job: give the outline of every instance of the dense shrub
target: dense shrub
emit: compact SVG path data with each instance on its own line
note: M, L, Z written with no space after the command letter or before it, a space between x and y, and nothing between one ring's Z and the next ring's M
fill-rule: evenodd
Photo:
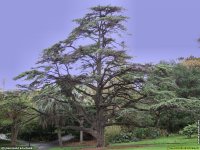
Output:
M27 124L21 128L19 134L18 138L23 140L28 141L30 140L35 142L40 141L52 141L57 139L57 133L55 132L56 128L52 126L49 126L45 128L41 128L43 127L41 125L37 123L37 120L33 120L33 121L28 124Z
M186 135L188 138L191 138L193 134L197 134L197 125L195 124L191 124L193 125L189 125L183 128L184 129L180 131L180 134Z
M121 127L119 126L109 126L105 128L105 138L106 144L111 143L112 143L113 139L118 136L119 136L122 131Z
M110 142L113 143L124 143L131 142L135 142L140 140L140 139L134 136L136 135L132 132L127 133L129 132L123 133L125 132L121 133L113 138Z
M131 130L122 130L121 128L117 127L113 127L111 128L107 128L106 133L106 139L107 143L116 143L131 142L135 142L140 140L141 139L151 138L155 138L161 135L160 130L159 130L155 128L136 128L130 131Z
M155 138L159 136L160 136L160 131L158 129L154 128L138 128L133 131L136 137L141 139L150 138Z

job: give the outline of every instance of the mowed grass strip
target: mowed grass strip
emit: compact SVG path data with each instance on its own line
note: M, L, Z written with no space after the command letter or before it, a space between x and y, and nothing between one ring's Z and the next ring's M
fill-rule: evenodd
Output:
M197 141L197 137L195 136L189 139L184 136L176 135L172 135L168 137L162 137L155 139L148 139L137 142L124 143L114 144L109 145L107 148L103 148L106 150L117 150L121 149L126 150L182 150L191 150L198 150L198 149L200 150L200 145L198 145ZM82 149L87 150L94 150L95 148L83 146L78 146L80 147L71 147L55 148L49 149L52 150L78 150Z

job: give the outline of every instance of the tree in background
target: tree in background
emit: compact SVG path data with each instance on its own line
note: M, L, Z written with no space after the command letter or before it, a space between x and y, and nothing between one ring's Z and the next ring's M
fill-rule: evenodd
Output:
M91 11L82 18L74 20L78 25L71 33L67 39L55 44L51 47L44 50L41 59L38 63L38 67L23 73L14 79L17 79L25 77L26 80L32 80L32 83L27 86L22 86L30 89L41 88L50 85L52 86L57 85L60 87L62 92L69 101L71 106L78 112L73 114L80 116L76 117L80 122L80 118L84 119L83 127L69 126L65 127L68 128L82 130L91 134L97 139L97 147L104 147L104 127L115 123L112 118L115 116L116 112L132 103L138 101L144 97L140 92L142 88L142 84L144 81L144 66L140 65L133 65L131 62L131 57L125 53L125 45L124 41L119 42L117 36L121 36L126 29L123 23L128 19L121 14L123 8L115 6L97 6L90 8ZM86 109L84 99L88 103L94 108L94 112L92 113ZM78 93L85 97L83 100L76 97L77 92Z
M0 101L0 105L1 109L0 108L1 119L3 120L4 126L10 126L11 130L11 144L12 146L16 146L17 139L20 128L28 122L35 118L36 117L35 113L34 113L30 110L29 106L31 106L30 99L29 95L26 92L22 91L10 91L8 92L2 92L3 96Z
M188 67L196 68L200 68L200 58L192 56L191 56L187 58L180 58L181 62L181 64L182 64L187 67L190 68Z
M179 97L189 98L194 97L199 98L200 96L200 82L199 78L200 74L200 67L199 62L200 62L199 58L188 58L183 61L174 68L174 77L176 80L176 84L177 86L176 91Z
M4 121L5 123L4 116L4 115L2 111L0 111L0 130L1 132L4 127L4 123L5 125ZM3 93L3 92L0 92L0 101L2 104L3 96L4 98Z
M59 88L51 87L46 87L46 88L39 91L36 93L38 94L33 97L33 100L39 113L39 118L40 122L43 127L47 127L51 125L54 126L55 126L57 132L59 144L59 146L63 146L62 141L62 127L66 125L67 123L67 119L69 120L72 115L71 109L66 99L60 92Z
M198 68L193 68L189 67L189 68L179 63L161 63L153 67L151 74L148 78L148 80L145 86L145 90L147 95L149 99L152 99L156 101L156 103L152 105L151 110L155 118L157 127L165 128L170 132L175 132L187 125L195 122L195 121L199 116L200 101L199 98L199 77L200 73Z

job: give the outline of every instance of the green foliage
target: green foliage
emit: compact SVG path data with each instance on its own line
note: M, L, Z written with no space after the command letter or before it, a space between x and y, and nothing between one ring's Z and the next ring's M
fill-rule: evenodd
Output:
M191 124L193 125L189 125L183 128L184 129L180 131L180 134L186 135L188 138L191 138L193 134L197 134L197 124Z
M146 92L148 98L153 99L155 103L150 105L151 114L154 116L155 122L156 127L159 127L163 129L167 129L169 133L170 132L177 132L186 125L194 122L194 119L198 119L200 112L200 103L199 96L200 86L199 79L200 73L200 69L195 67L187 67L181 64L173 63L162 62L154 66L153 66L145 84L144 92Z
M161 128L169 130L167 131L169 132L176 132L178 131L186 125L189 124L193 123L194 121L195 120L199 118L200 108L200 100L196 99L177 98L173 98L165 101L163 101L157 104L152 105L151 111L155 113L155 116L159 121L157 125L158 126Z
M199 112L200 104L200 100L196 99L192 99L180 98L172 98L174 99L170 99L167 101L159 102L161 103L152 106L152 109L157 110L173 109L179 110L180 112L183 111L185 112L193 110L192 112L198 114Z
M141 139L137 138L133 132L123 132L118 135L114 137L113 138L110 142L111 143L122 143L135 142L140 140Z
M160 134L160 133L158 129L154 128L136 128L133 132L137 138L143 139L148 138L155 138L161 135Z
M145 127L143 126L148 126L153 125L153 118L150 114L148 110L149 110L147 105L142 105L138 103L137 104L136 108L129 108L123 109L123 110L118 112L118 117L115 119L119 122L121 122L128 125L142 126Z
M150 72L148 78L147 77L147 81L145 84L144 90L149 98L153 98L160 101L169 99L174 98L176 97L176 93L174 91L176 88L175 80L173 78L173 65L171 64L159 64L155 66L154 66Z
M198 67L187 67L183 65L177 65L174 69L174 76L176 80L177 87L176 91L178 96L180 97L187 98L194 97L198 98L200 97L199 92L200 94L200 78L199 80L200 72L200 68Z
M27 115L32 112L31 111L29 108L32 104L31 105L29 94L23 91L11 91L2 93L3 95L3 96L0 100L0 107L1 107L0 111L1 117L0 116L1 124L3 124L4 126L8 126L12 124L13 124L14 121L19 124L23 121L28 120L31 115Z
M121 127L119 126L115 126L117 125L113 126L109 126L105 128L105 139L106 143L108 143L112 142L115 137L118 136L119 136L122 131Z
M0 99L0 105L1 109L0 110L1 118L3 121L4 127L3 125L4 132L6 127L9 130L6 132L10 132L11 134L11 145L16 147L18 134L19 132L21 127L32 120L32 119L36 117L35 115L30 108L32 107L32 103L30 103L31 97L31 93L27 93L26 91L22 91L18 90L20 91L7 91L2 93L3 95L2 99Z
M111 122L111 124L116 114L115 112L123 109L143 96L142 93L138 92L142 87L144 73L146 69L144 65L136 64L131 63L131 57L126 53L126 49L125 43L122 38L115 38L125 33L126 29L124 23L128 18L122 15L123 11L123 8L115 6L97 6L91 8L89 13L87 13L84 17L74 20L77 25L70 34L67 39L63 40L44 50L38 63L39 66L27 72L25 72L14 79L24 78L26 80L30 80L31 82L27 87L31 89L44 89L50 85L55 86L60 88L60 94L63 94L68 101L74 113L69 114L79 122L84 120L83 129L97 138L98 146L103 146L102 140L104 127ZM53 117L55 118L55 112L52 108L55 106L63 107L55 101L53 102L52 98L47 98L52 94L47 94L45 98L49 100L43 101L41 107L48 112L52 112L49 120ZM76 129L81 127L76 126ZM87 43L82 41L88 41Z
M107 142L114 143L119 143L130 142L134 142L138 141L142 139L152 138L156 138L160 136L161 134L160 130L159 130L155 128L136 128L131 131L129 130L123 131L123 129L120 133L118 132L117 134L113 133L108 140L110 140Z

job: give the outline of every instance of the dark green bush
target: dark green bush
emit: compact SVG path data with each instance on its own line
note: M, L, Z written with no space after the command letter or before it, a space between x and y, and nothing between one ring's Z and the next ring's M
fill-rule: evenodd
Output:
M160 131L158 129L154 128L137 128L133 131L136 137L142 139L151 138L155 138L159 136L160 136Z
M122 133L114 137L110 142L113 143L120 143L135 142L140 140L140 139L136 137L135 136L133 132L128 132L130 133Z
M131 142L135 142L140 140L141 139L151 138L155 138L159 136L160 136L160 130L159 130L155 128L135 128L135 129L131 131L125 130L123 132L119 133L119 131L116 135L116 132L113 132L112 136L108 136L110 137L108 140L109 143L116 143Z
M119 136L122 131L120 126L115 126L117 125L113 126L109 126L105 128L105 138L106 144L110 143L114 143L112 142L115 137Z
M193 125L189 125L183 128L183 130L182 130L178 133L185 135L189 138L191 138L193 134L197 134L197 125L195 124L191 124Z

